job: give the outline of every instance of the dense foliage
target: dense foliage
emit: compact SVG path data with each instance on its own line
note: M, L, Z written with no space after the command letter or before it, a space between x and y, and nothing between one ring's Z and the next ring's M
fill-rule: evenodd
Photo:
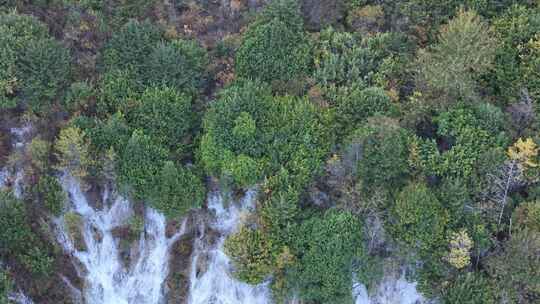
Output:
M67 173L80 181L89 196L108 188L132 199L137 214L128 222L126 244L144 231L143 206L153 207L167 216L169 230L186 217L201 216L206 222L205 194L218 186L224 197L234 200L247 190L256 190L255 206L223 244L237 279L252 284L269 283L276 303L284 303L294 297L308 304L353 303L352 282L364 283L372 294L382 280L407 270L424 296L445 303L506 303L531 304L540 302L540 126L538 117L540 94L540 2L532 0L402 0L304 0L202 1L196 0L108 1L86 0L38 1L0 1L0 164L3 169L0 196L0 303L6 303L6 293L21 288L43 300L51 290L40 290L30 283L53 275L66 258L52 246L54 219L63 213L72 238L80 240L81 217L66 206L68 199L58 178ZM27 145L14 145L11 127L30 124L33 130L23 136ZM198 229L187 229L178 254L191 256L192 246L185 246ZM204 233L213 241L212 230Z

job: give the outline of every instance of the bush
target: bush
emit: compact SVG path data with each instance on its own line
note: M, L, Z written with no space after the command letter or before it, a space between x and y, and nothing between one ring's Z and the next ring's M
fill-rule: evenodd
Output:
M449 287L444 289L442 299L442 303L447 304L463 303L464 304L495 304L496 303L494 296L493 286L491 285L489 280L481 273L471 272L466 272L468 273L461 274L453 281Z
M187 169L176 166L172 161L166 161L163 166L156 179L152 197L150 202L153 207L162 212L169 218L177 218L182 216L192 208L197 208L201 207L205 197L205 188L200 178Z
M241 77L261 80L266 82L279 81L285 82L306 76L311 68L311 46L304 32L299 6L296 0L279 0L271 3L257 20L250 26L245 34L241 45L237 52L235 61L236 73Z

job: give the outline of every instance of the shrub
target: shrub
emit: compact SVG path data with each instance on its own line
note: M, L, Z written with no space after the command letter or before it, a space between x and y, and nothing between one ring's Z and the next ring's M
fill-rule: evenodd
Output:
M205 196L205 188L200 178L187 169L176 166L172 161L166 161L160 171L156 179L152 197L150 201L151 205L165 214L168 218L177 218L182 216L192 208L197 208L201 207Z
M488 279L482 273L468 272L458 276L455 280L451 282L451 285L443 290L442 303L447 304L461 303L466 304L494 304L496 303L494 295L493 287Z
M256 230L243 226L238 231L227 238L224 245L225 251L227 255L231 256L236 269L234 275L242 281L252 284L260 284L267 278L272 271L274 266L271 261L273 261L270 250L270 245L267 238L260 230Z
M61 186L58 182L56 178L48 175L41 176L37 185L36 186L36 193L46 208L52 215L56 216L60 215L64 208L65 202L67 198Z
M299 6L296 0L279 0L271 3L262 14L248 29L244 36L243 41L236 54L235 65L238 76L246 78L257 79L267 82L278 81L286 82L307 75L311 67L311 49L310 44L304 32Z
M61 130L55 145L56 154L58 159L58 163L57 166L59 170L65 170L73 176L79 178L83 178L88 175L88 171L92 163L92 159L89 153L89 145L86 139L83 131L76 127L68 127Z

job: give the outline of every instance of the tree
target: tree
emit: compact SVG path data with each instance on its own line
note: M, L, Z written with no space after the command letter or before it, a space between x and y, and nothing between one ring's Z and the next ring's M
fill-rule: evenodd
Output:
M38 115L48 109L60 92L67 84L70 78L71 70L71 60L69 52L57 42L48 36L48 28L34 17L12 13L0 14L0 65L0 107L13 107L18 104L27 106Z
M26 209L24 203L15 197L11 192L0 191L0 221L0 227L3 227L0 231L0 257L14 259L34 274L48 276L52 269L52 258L48 255L43 243L32 230L29 221Z
M48 175L41 176L37 185L35 189L37 196L41 201L50 213L55 216L59 216L62 212L64 210L64 206L67 199L66 195L61 186L58 182L56 178Z
M418 58L418 82L425 85L433 97L444 104L450 103L456 100L474 100L476 96L476 79L491 67L494 59L497 42L493 39L494 35L488 25L472 10L468 11L461 9L455 18L451 19L448 25L443 26L438 37L438 42L427 50L421 51Z
M487 189L484 195L495 204L495 208L500 209L497 216L497 222L499 226L502 221L504 213L510 194L520 186L527 184L527 178L526 173L528 169L537 167L536 158L538 154L538 149L535 142L530 138L523 140L520 137L515 144L509 147L507 152L508 158L502 166L496 172L489 175L490 182L490 188Z
M156 178L150 201L151 206L162 212L169 218L179 218L192 208L198 208L202 205L205 195L204 186L199 177L194 174L188 169L176 166L172 161L166 161L160 171Z
M496 281L496 293L499 299L515 303L537 303L540 298L540 233L526 229L512 235L510 239L504 247L497 254L490 257L487 262L487 268L488 272Z
M160 145L166 146L171 150L181 155L189 151L187 147L191 140L191 136L190 132L194 128L195 116L194 110L192 106L192 98L170 87L152 87L146 89L138 101L134 102L127 114L127 122L132 129L140 129L150 136Z
M227 255L231 256L236 269L234 275L242 281L252 284L261 284L272 272L274 267L270 244L268 239L262 231L258 229L253 229L243 226L235 233L226 239L224 246Z
M196 41L179 40L175 40L167 43L161 42L156 45L149 56L143 77L145 77L145 84L149 85L158 86L164 85L176 89L181 92L196 94L202 88L206 66L208 62L206 51L198 45Z
M311 48L308 40L304 32L299 5L296 0L280 0L272 2L250 27L244 35L242 43L237 52L235 62L236 71L240 77L256 79L267 82L280 81L285 82L306 76L311 67Z
M103 67L106 71L119 70L132 70L138 79L145 70L148 57L152 52L156 44L161 41L162 35L159 29L148 21L142 22L134 20L130 20L122 26L120 30L115 32L105 47L102 56Z
M0 304L9 304L8 300L8 296L13 290L14 289L14 285L10 277L9 278L9 273L2 267L0 267Z
M357 165L356 173L364 189L371 189L374 187L381 187L389 189L400 185L409 173L408 154L409 153L406 132L396 124L394 120L384 117L379 116L371 119L361 127L356 130L347 142L347 147L343 153L354 156L354 161Z
M290 96L282 97L273 97L268 86L253 81L242 81L224 90L206 113L203 121L204 133L201 143L201 159L207 171L216 176L235 174L236 181L245 186L265 176L270 176L276 173L284 166L294 176L297 184L304 184L321 169L322 161L328 151L330 142L326 126L327 120L317 108L306 100Z
M132 134L125 148L120 155L118 173L118 184L136 200L144 200L150 198L154 192L155 182L169 155L167 149L154 143L150 136L146 135L141 130L135 130Z
M389 113L395 108L388 95L383 89L376 87L370 87L364 90L354 89L349 93L345 93L344 95L338 96L336 104L336 124L341 127L340 134L348 135L350 131L356 128L370 116L391 114Z
M390 228L396 239L413 249L418 250L421 255L426 254L435 255L445 243L446 225L448 221L446 211L441 204L435 195L424 183L412 182L400 191L397 197L392 210L393 219Z
M335 210L329 210L322 216L315 216L303 222L297 233L294 247L299 256L297 264L293 270L291 281L293 285L298 287L300 295L304 300L320 303L351 303L352 291L352 266L354 259L362 254L362 227L360 221L352 214Z
M22 84L20 92L21 99L25 100L31 110L37 113L48 110L61 90L68 86L71 72L71 58L68 50L63 47L57 42L51 39L44 39L42 40L33 40L23 51L17 65L17 69L15 74L18 79L22 80Z
M447 304L463 303L464 304L493 304L498 303L495 299L495 291L489 279L483 273L471 272L458 274L458 277L452 281L450 286L443 291L442 299L442 303Z
M457 232L452 233L450 240L450 249L446 259L451 265L458 269L461 269L470 265L470 251L473 247L473 242L468 235L466 230L462 230Z

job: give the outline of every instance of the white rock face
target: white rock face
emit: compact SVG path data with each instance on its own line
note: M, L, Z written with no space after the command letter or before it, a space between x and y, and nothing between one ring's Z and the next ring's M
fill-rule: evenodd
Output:
M382 281L377 288L374 294L368 295L366 288L363 284L357 282L353 284L353 297L355 301L355 304L421 304L428 303L420 293L416 289L416 283L408 282L404 276L396 277L388 274Z
M216 219L212 226L220 232L220 238L214 248L204 248L200 241L196 240L193 254L189 293L189 304L263 304L272 303L270 291L267 284L263 284L255 286L240 282L232 277L231 272L231 264L230 260L223 251L223 244L226 237L235 231L240 220L241 213L252 208L255 192L249 191L239 204L230 203L227 209L223 205L223 200L219 194L212 194L209 201L209 208L215 211L216 215ZM209 264L206 272L197 276L196 271L197 260L204 253L208 253L209 259Z
M81 271L85 280L85 289L82 293L86 304L93 304L156 304L161 303L163 295L163 283L168 273L169 255L170 246L184 233L185 223L180 231L170 238L166 238L166 221L164 216L151 208L146 208L144 230L141 234L138 246L138 257L131 265L125 266L120 256L118 240L113 237L112 230L126 223L133 213L130 203L125 199L119 196L113 198L109 197L109 192L105 192L103 197L104 205L103 210L95 210L88 203L79 183L73 177L65 176L61 179L65 191L69 194L73 210L82 217L82 233L86 251L80 251L76 249L66 229L64 218L56 219L59 227L57 238L64 248L68 252L83 265L85 269Z

